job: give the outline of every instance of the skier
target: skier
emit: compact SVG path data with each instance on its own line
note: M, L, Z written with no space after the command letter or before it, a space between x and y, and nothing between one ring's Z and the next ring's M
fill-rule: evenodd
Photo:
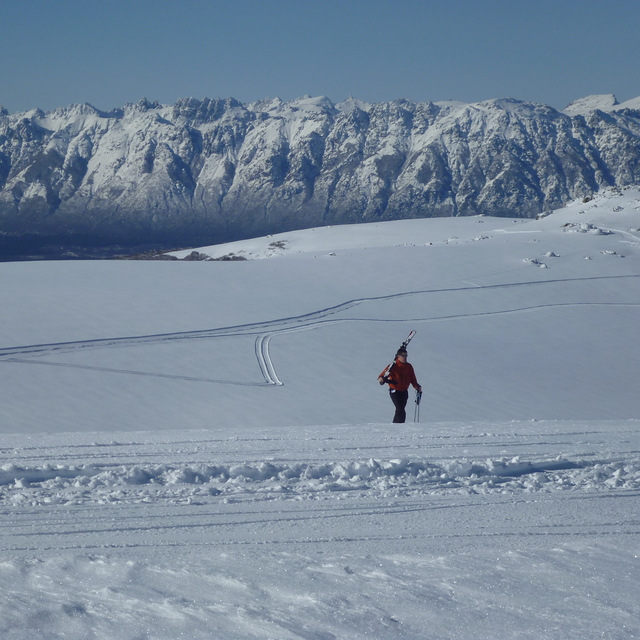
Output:
M412 385L421 395L422 389L418 382L412 365L407 362L407 349L403 346L397 350L394 362L383 371L378 378L378 382L382 385L388 382L390 390L390 395L395 407L395 414L393 419L393 423L404 423L406 419L406 413L405 408L408 400L409 386Z

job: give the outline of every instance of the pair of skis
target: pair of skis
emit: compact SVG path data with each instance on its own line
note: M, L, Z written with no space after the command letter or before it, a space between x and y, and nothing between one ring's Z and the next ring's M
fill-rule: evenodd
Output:
M416 331L411 331L408 336L406 340L401 344L401 347L396 351L405 350L415 335ZM380 384L382 385L387 382L387 377L392 367L395 362L395 357L394 360L387 366L383 372L382 376L383 380Z
M422 395L422 391L416 390L415 401L414 418L414 422L419 422L420 410L420 404ZM412 330L407 337L398 350L399 351L403 349L405 350L415 335L417 331ZM387 367L384 371L382 375L383 381L379 384L383 385L387 381L387 377L392 367L395 362L395 358Z

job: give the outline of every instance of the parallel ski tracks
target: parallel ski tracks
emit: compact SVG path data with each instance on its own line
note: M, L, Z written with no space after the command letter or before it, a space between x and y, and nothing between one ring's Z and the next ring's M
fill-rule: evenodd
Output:
M0 348L0 362L12 363L41 364L51 366L78 368L115 373L158 377L181 380L249 386L263 385L280 386L284 384L278 376L270 354L270 343L273 336L317 328L329 323L362 321L371 322L430 322L489 315L531 311L544 308L574 306L640 306L636 303L564 303L541 305L457 315L449 315L393 320L370 318L356 318L332 317L367 302L385 301L405 297L428 294L542 285L566 282L603 280L625 278L639 278L640 274L601 276L497 284L481 286L474 284L470 286L436 289L408 291L388 295L358 298L327 308L298 316L288 317L269 321L202 330L64 342ZM255 334L255 353L264 383L241 382L175 374L157 373L57 362L40 358L87 349L118 348L182 340L212 339Z
M261 335L256 338L255 347L256 356L258 360L263 376L267 383L278 386L282 386L283 384L278 377L272 362L269 351L269 344L273 334L271 333Z

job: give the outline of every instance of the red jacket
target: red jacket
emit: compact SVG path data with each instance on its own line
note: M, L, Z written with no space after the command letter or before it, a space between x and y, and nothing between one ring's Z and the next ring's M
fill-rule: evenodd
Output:
M402 364L397 358L387 373L387 368L381 373L380 377L387 376L390 388L401 391L406 391L411 384L417 390L420 386L417 381L414 370L411 364L407 362L403 363Z

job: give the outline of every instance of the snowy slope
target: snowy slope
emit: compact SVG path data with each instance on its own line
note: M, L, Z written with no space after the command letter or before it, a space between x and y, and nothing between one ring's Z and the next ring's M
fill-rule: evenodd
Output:
M636 638L639 634L640 457L637 330L640 310L640 189L606 192L537 220L473 217L320 228L196 250L214 257L242 254L244 261L149 261L0 263L0 380L4 394L0 425L1 592L0 635L3 639L326 638ZM417 330L409 355L425 391L419 424L390 425L391 402L375 379L411 328Z
M573 102L564 109L563 113L571 116L582 115L587 115L593 111L598 110L606 112L617 111L621 111L626 109L637 110L640 106L640 98L635 97L620 104L614 94L603 94L601 95L593 95L582 98Z
M620 106L614 94L603 94L601 95L595 95L587 96L573 102L564 109L564 113L571 116L580 115L585 115L597 109L603 111L610 111Z

